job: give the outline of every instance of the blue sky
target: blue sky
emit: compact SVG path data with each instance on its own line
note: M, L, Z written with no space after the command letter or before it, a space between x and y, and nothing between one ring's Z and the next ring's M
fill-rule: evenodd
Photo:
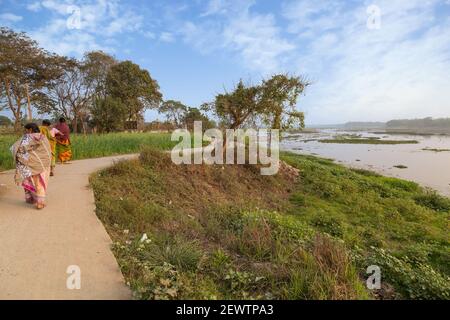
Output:
M298 109L305 111L307 124L325 124L349 121L383 121L395 118L436 117L450 117L450 0L380 0L376 1L296 0L271 1L267 0L151 0L147 1L65 0L24 1L0 0L0 25L26 32L46 49L61 54L80 58L85 51L102 49L121 60L129 59L149 70L152 76L158 80L165 99L177 99L193 107L212 100L216 94L232 87L240 78L255 83L264 77L281 71L305 76L314 83L299 100ZM159 117L156 112L147 112L147 121Z

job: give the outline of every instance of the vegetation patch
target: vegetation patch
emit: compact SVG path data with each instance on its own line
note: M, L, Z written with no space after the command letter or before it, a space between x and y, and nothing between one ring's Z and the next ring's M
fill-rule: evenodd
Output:
M446 149L432 148L423 148L422 150L426 151L439 152L450 152L450 149Z
M365 144L386 145L409 144L416 144L420 143L416 140L384 140L373 138L364 139L354 138L338 138L334 139L324 139L318 140L319 142L324 143L346 144Z
M345 168L325 159L284 153L283 160L299 170L299 175L293 175L290 170L281 170L276 176L261 176L257 166L233 166L173 165L168 155L155 150L145 149L138 160L121 162L92 176L91 181L95 193L98 216L104 223L114 242L114 251L126 279L139 299L363 299L379 297L379 293L371 293L365 288L366 268L375 262L382 268L384 284L393 288L395 294L388 297L411 298L440 298L449 296L449 254L448 221L450 210L446 199L422 189L415 183ZM393 259L380 260L380 251ZM406 270L399 270L398 260ZM411 277L420 276L422 280L416 281Z

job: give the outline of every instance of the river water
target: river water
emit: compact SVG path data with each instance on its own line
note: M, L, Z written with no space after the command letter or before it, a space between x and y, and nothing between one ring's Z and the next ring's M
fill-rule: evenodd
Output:
M450 151L435 152L423 149L450 149L450 136L434 135L406 135L368 132L364 131L351 132L334 130L321 130L316 133L284 134L280 146L282 150L290 151L296 153L313 155L333 159L337 162L350 167L368 169L384 175L414 181L422 185L434 189L445 196L450 196ZM418 140L418 144L377 145L373 144L345 144L323 143L319 142L320 139L331 139L339 135L356 135L362 138L368 138L384 140ZM399 165L408 167L403 169L394 167Z

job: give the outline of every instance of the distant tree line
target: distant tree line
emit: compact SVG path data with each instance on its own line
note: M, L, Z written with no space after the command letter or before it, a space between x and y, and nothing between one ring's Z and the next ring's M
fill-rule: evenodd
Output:
M423 128L444 129L450 129L450 118L444 118L434 119L429 117L424 119L400 120L392 120L386 123L386 127L389 129L419 129Z
M68 120L74 132L85 132L92 127L101 132L110 132L136 128L137 123L144 123L144 111L150 109L155 109L166 116L167 123L170 127L192 129L194 121L202 121L204 129L218 125L210 117L217 119L221 127L233 129L255 125L278 129L284 129L292 127L304 127L304 114L296 110L297 99L309 84L305 79L284 74L278 74L264 80L259 85L247 85L240 81L231 92L219 93L212 102L205 103L199 108L188 107L180 101L170 100L164 101L157 81L151 77L150 73L131 61L118 61L113 56L101 51L86 52L80 60L51 53L39 47L38 43L30 38L24 33L1 27L0 32L0 111L9 110L12 117L14 128L19 131L24 121L33 120L33 108L41 115L49 116L55 119L62 116ZM0 125L8 125L9 121L2 117Z

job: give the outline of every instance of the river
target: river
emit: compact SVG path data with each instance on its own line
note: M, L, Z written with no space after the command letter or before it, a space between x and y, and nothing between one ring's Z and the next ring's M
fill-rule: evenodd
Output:
M450 196L450 151L437 152L424 149L450 149L450 136L436 135L414 135L379 133L363 131L346 131L327 129L311 133L297 133L293 134L285 133L280 144L281 150L302 154L316 155L322 157L333 159L338 163L351 167L371 170L387 176L396 177L417 182L422 185L434 189L443 195ZM368 138L380 140L417 140L419 144L398 144L394 145L372 144L346 144L322 143L317 140L331 139L341 135L356 136L363 138ZM399 168L395 166L403 166L407 168Z

